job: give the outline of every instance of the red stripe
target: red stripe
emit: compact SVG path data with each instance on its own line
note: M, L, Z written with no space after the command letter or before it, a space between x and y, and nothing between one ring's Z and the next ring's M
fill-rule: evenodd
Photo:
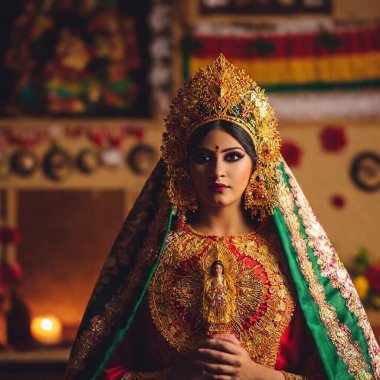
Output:
M332 55L360 54L380 51L380 27L361 30L353 30L332 34L339 39L340 44L338 48L331 51L326 47L318 45L317 41L320 37L320 34L306 34L282 36L269 36L264 39L275 46L274 53L267 56L262 55L253 46L256 39L252 37L200 36L194 35L193 39L199 42L199 47L191 54L195 57L202 58L214 58L222 52L228 58L233 59L258 58L267 58L271 59L276 58L305 57L322 57Z

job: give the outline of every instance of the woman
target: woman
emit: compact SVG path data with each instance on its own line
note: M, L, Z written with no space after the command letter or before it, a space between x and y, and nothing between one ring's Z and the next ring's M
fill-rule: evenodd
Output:
M67 379L95 379L101 376L110 379L301 379L380 379L380 351L352 283L292 174L281 158L279 151L280 141L273 112L262 90L244 74L220 56L213 64L200 71L180 90L167 119L162 148L162 159L146 184L127 219L106 262L85 314L73 348L67 372Z

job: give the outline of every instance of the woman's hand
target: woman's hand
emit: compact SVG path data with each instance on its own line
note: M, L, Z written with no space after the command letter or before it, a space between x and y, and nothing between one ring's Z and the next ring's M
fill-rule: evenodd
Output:
M201 342L198 351L196 364L202 369L206 379L219 380L259 380L263 379L280 380L284 379L283 375L278 371L260 365L252 361L248 353L240 344L237 338L231 334L219 334L210 339L207 339Z

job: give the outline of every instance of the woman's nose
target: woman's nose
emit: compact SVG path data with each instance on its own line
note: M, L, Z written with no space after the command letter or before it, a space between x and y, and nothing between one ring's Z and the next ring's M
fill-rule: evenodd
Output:
M226 173L225 172L226 168L225 163L223 160L223 157L219 156L217 156L214 162L214 173L215 179L217 179L221 177L225 177Z

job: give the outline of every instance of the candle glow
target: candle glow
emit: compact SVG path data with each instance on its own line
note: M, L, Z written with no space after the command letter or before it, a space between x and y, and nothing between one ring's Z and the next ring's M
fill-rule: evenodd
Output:
M31 333L34 339L40 343L45 344L57 344L61 342L62 336L62 325L58 318L51 316L42 316L33 318L31 325Z

